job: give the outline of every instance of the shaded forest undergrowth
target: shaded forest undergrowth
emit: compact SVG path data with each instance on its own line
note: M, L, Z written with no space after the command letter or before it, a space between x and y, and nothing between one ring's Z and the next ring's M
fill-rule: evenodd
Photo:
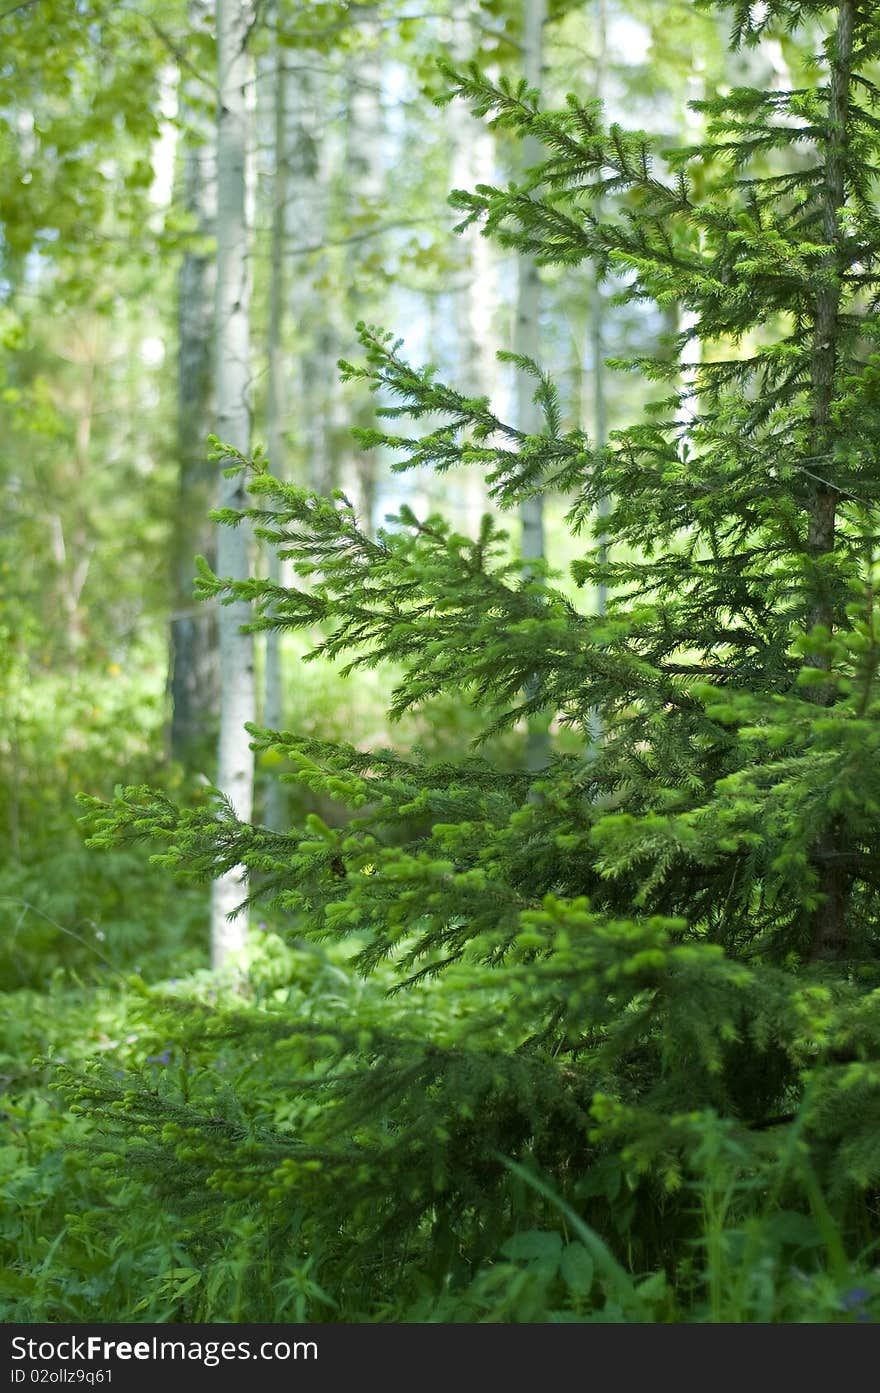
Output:
M204 969L149 985L131 973L95 983L60 971L44 988L25 987L5 997L2 1282L4 1318L28 1321L861 1321L880 1313L880 1275L876 1268L876 1190L870 1182L877 1124L875 1066L858 1060L871 1036L871 994L732 964L720 952L677 943L676 926L655 920L599 925L587 909L547 906L506 968L461 970L390 996L392 973L381 969L366 981L352 967L358 941L341 950L287 945L263 926L255 932L244 976L232 987ZM570 974L585 1016L614 999L616 1020L604 1037L543 1045L529 1026ZM790 1115L742 1116L761 1095L772 1109L786 1093L801 1100ZM543 970L534 966L534 943L552 944Z

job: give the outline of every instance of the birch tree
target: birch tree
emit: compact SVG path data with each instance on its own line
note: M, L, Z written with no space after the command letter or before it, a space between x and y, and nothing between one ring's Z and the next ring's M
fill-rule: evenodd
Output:
M283 50L279 48L276 57L273 87L273 169L269 291L268 345L267 434L269 460L276 477L284 478L287 472L283 420L285 389L283 354L283 335L286 281L285 270L285 243L288 178L287 107L287 77ZM274 629L266 633L265 656L264 723L268 728L278 730L283 726L283 677L280 634ZM284 784L273 778L266 789L265 820L268 826L280 830L284 823ZM269 555L268 578L277 585L281 579L281 561L276 549L272 548Z
M462 253L464 284L455 297L456 338L465 379L474 385L474 390L496 400L499 393L498 353L502 347L498 311L504 300L500 286L498 250L491 241L472 228L464 232ZM496 142L491 130L476 122L462 103L455 102L448 109L448 132L451 145L450 182L453 189L466 189L495 180L497 160ZM489 501L482 469L474 465L462 474L460 489L462 522L466 531L475 532ZM456 65L469 61L477 44L476 16L472 6L456 6L451 22L451 52Z
M514 351L517 356L537 361L540 349L541 286L537 262L534 256L526 255L519 261L516 317L514 335ZM543 32L547 17L546 0L524 0L523 56L525 76L531 88L540 88L543 64ZM545 555L544 500L539 491L520 502L522 556L527 561L543 561ZM516 390L516 415L518 430L530 435L538 435L542 429L542 416L534 397L534 378L526 372L518 371ZM541 715L530 717L526 742L526 764L531 771L538 771L548 763L550 748L549 736L545 721ZM542 157L541 145L533 136L523 142L522 162L524 171L539 163Z
M216 191L213 142L210 121L210 84L187 66L182 72L180 88L180 115L186 131L182 176L184 209L191 222L192 239L183 254L178 280L177 444L179 484L172 538L173 608L170 627L171 755L189 768L204 750L206 734L214 732L219 701L219 674L216 609L193 601L193 556L200 553L213 565L216 558L214 531L208 516L215 488L215 472L205 445L212 426L213 392L214 301L216 290L216 265L208 239L213 236L216 217ZM204 31L212 22L212 0L189 0L187 15L191 32Z
M353 228L368 232L375 226L376 236L367 243L375 257L380 222L385 218L386 180L384 144L386 134L383 101L384 54L376 7L366 9L358 44L348 63L346 101L346 139L344 156L347 214ZM346 417L342 433L345 444L342 457L341 486L350 497L367 531L374 525L378 483L377 453L351 447L351 426L370 427L374 421L373 402L353 407L346 395L338 398ZM364 315L363 271L348 258L343 305L346 341L355 322Z
M249 448L251 387L249 352L250 267L246 209L246 173L250 139L247 88L250 72L248 41L254 17L249 0L216 0L218 60L216 359L217 435L223 444L243 453ZM253 637L241 630L251 616L248 602L239 599L221 608L218 617L221 688L217 783L237 820L248 821L252 810L254 759L245 725L256 718ZM247 931L247 912L229 918L246 894L246 873L236 866L212 883L211 948L213 966L220 967L244 944ZM220 527L217 539L217 572L236 581L246 579L249 569L249 530L244 522L237 528ZM247 502L243 474L222 473L220 485L221 508L239 509ZM220 460L223 470L235 463L230 457Z

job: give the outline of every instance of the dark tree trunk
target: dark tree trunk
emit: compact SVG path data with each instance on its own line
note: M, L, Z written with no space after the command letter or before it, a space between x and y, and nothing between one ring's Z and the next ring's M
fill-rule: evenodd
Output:
M215 264L213 254L197 249L184 253L178 281L178 412L177 439L179 483L172 539L173 606L170 629L169 689L171 701L170 754L188 769L213 765L219 697L219 668L216 615L213 608L193 601L194 555L201 554L213 565L215 550L215 528L207 516L215 501L216 467L207 460L207 437L213 426L213 347ZM213 145L210 113L204 107L204 94L189 77L182 83L181 104L195 138L188 143L184 157L184 203L200 239L213 234L216 211L215 171L210 166ZM209 0L190 0L189 19L194 28L213 16Z

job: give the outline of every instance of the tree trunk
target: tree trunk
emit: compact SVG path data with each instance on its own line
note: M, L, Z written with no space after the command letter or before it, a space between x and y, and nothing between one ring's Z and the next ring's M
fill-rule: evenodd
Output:
M269 294L267 424L268 455L272 472L280 479L286 478L287 466L283 427L284 391L283 353L282 348L285 300L285 249L288 185L287 74L285 70L285 49L279 48L275 64L273 99L274 115L273 151L274 161ZM266 633L265 654L264 724L270 729L280 730L284 723L281 636L278 631L270 630ZM285 788L278 778L269 778L265 794L265 822L275 830L283 830L286 818ZM276 548L269 547L268 576L275 585L281 582L281 564Z
M216 0L218 52L217 213L216 362L217 434L222 442L245 453L249 448L251 377L249 359L250 268L246 211L246 174L250 133L246 92L250 68L247 49L252 10L244 0ZM218 621L221 680L220 726L217 781L239 820L249 821L252 811L254 759L245 725L255 718L254 637L241 631L252 615L249 604L238 601L220 609ZM213 883L211 923L212 962L217 968L244 945L247 933L247 912L230 921L228 916L247 895L247 872L236 866ZM220 526L217 541L217 571L221 576L243 581L249 575L249 529L243 523L235 528ZM221 507L241 509L247 501L245 480L239 472L230 478L220 477Z
M173 606L170 625L169 685L171 702L170 755L191 770L207 759L211 742L215 740L219 698L219 674L216 608L193 600L194 555L203 554L212 566L215 561L215 530L207 515L214 502L216 471L207 458L207 437L212 427L213 395L212 365L215 276L214 255L198 246L184 253L178 279L178 318L177 443L179 476L171 555ZM204 90L188 75L181 82L181 112L188 134L184 150L183 201L199 241L213 234L216 214L216 187L209 163L213 155L209 117L203 106ZM211 0L189 0L188 19L191 28L202 30L211 13Z
M823 199L823 240L831 248L823 265L828 278L816 296L812 365L812 424L811 455L822 462L816 469L827 478L834 444L834 429L831 413L837 363L840 326L841 281L839 212L846 204L845 164L854 38L855 0L840 0L830 79L829 118L830 129L826 153ZM847 917L848 893L836 861L838 834L832 823L824 833L816 849L815 858L821 900L810 920L810 956L813 960L839 958L845 954L848 941ZM830 632L839 619L820 560L834 551L838 491L822 482L815 488L810 515L808 541L809 554L817 563L813 585L814 594L809 627L822 626ZM834 696L831 684L824 684L812 689L811 697L819 704L830 704ZM812 660L818 668L828 668L828 660L820 656Z
M364 40L351 59L348 74L346 141L344 159L348 201L355 223L381 220L387 215L384 153L385 121L382 102L383 58L380 27L373 11L367 10L360 27ZM378 493L378 452L362 450L352 443L350 433L353 426L368 428L376 423L372 398L355 405L353 415L351 405L339 398L346 420L340 433L344 441L340 485L355 506L361 526L370 532L374 526ZM350 272L346 279L344 334L349 335L357 318L367 317L355 277ZM368 244L374 254L379 238Z
M334 330L328 323L327 293L315 284L327 270L324 260L316 263L314 251L308 259L298 257L294 263L294 275L287 293L295 329L297 350L294 355L291 382L293 409L289 423L293 457L299 483L320 492L329 490L326 397L331 380L339 376L335 358L327 357L337 345ZM286 73L287 169L284 217L285 246L320 248L327 238L327 212L326 159L322 153L327 142L319 122L330 98L327 79L320 69L321 54L305 52L303 65Z
M498 353L503 346L499 330L499 307L503 302L499 279L499 258L496 243L473 226L462 235L456 249L461 261L462 284L453 292L458 370L469 394L487 396L497 404L499 392ZM463 102L455 101L446 109L448 138L451 155L449 183L453 189L473 189L479 185L497 182L496 140L493 132L474 116ZM458 485L454 495L442 501L455 519L455 526L475 537L489 502L483 470L480 465L469 465L457 471ZM450 49L455 66L462 67L470 61L479 45L473 4L456 6L450 24ZM438 322L438 333L432 335L432 342L442 341L444 325ZM428 493L436 479L427 482Z
M517 306L514 334L514 352L535 359L539 357L541 289L537 264L532 256L523 256L519 263ZM524 60L525 76L530 86L540 88L543 62L543 30L547 14L545 0L524 0ZM543 495L537 494L520 505L522 529L522 554L525 561L544 560L545 554ZM538 434L543 429L541 413L534 401L535 380L526 374L518 372L516 414L518 429L529 434ZM530 718L526 741L526 768L538 772L549 763L550 743L546 720L542 713ZM531 137L524 142L523 163L526 169L540 162L544 151L536 138ZM535 683L526 683L526 695L532 697L536 690Z
M329 378L335 374L335 363L320 371L319 335L326 333L326 301L315 291L315 267L301 255L295 258L295 275L289 274L292 255L306 247L319 248L325 236L317 122L325 97L316 75L321 55L305 53L299 58L281 49L275 65L273 84L273 182L269 298L267 419L268 452L273 474L284 480L292 473L302 485L321 491L331 487L326 477L326 421L323 406ZM266 634L263 725L279 730L285 725L283 635L272 631ZM282 832L288 825L288 788L276 777L270 777L265 786L264 817L267 826ZM284 584L291 568L270 549L267 570L273 583ZM289 314L293 321L296 345L287 357L284 330Z

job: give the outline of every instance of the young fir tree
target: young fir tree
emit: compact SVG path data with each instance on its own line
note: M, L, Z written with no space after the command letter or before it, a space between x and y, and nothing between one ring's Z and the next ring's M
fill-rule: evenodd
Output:
M527 183L454 195L469 220L529 257L616 272L624 299L677 305L703 351L688 384L667 352L631 365L663 389L647 417L596 448L580 429L564 430L555 388L536 362L517 361L533 377L544 428L528 435L499 418L490 404L409 363L390 334L363 327L364 364L343 371L378 392L389 430L362 432L363 447L392 450L401 469L479 463L503 508L550 487L574 495L568 521L584 542L574 573L588 600L580 609L534 564L511 558L506 536L488 516L475 542L407 509L371 539L343 497L321 498L275 481L257 461L251 482L254 526L296 564L303 589L200 575L202 595L254 602L261 627L319 630L316 650L357 669L391 660L402 674L390 700L394 716L451 689L485 714L485 736L542 712L582 733L583 755L554 758L540 774L504 772L480 756L432 763L255 730L255 746L282 751L303 783L351 807L344 828L309 822L284 834L239 823L230 810L183 812L149 790L126 790L97 812L97 843L139 834L165 837L164 863L213 877L241 863L299 934L355 937L363 970L391 961L398 981L417 985L409 1024L337 1020L329 1061L301 1087L323 1089L327 1107L304 1103L287 1162L243 1155L234 1193L283 1195L305 1215L299 1235L366 1282L378 1237L406 1272L420 1235L434 1281L470 1277L529 1212L551 1227L567 1204L609 1236L625 1230L631 1263L642 1270L679 1261L695 1228L693 1193L673 1199L685 1176L710 1176L723 1151L740 1179L732 1224L763 1193L811 1212L836 1277L843 1261L828 1205L854 1245L875 1236L878 1126L877 931L880 878L880 641L875 614L875 509L880 495L877 175L880 24L871 0L737 0L733 41L750 44L804 22L826 31L818 86L790 91L737 89L701 103L708 137L701 148L661 152L647 135L606 126L595 104L543 112L533 89L448 70L452 93L546 152ZM607 587L607 613L590 613L590 588ZM215 1164L210 1136L202 1153L202 1180ZM426 1009L441 991L446 1014Z

